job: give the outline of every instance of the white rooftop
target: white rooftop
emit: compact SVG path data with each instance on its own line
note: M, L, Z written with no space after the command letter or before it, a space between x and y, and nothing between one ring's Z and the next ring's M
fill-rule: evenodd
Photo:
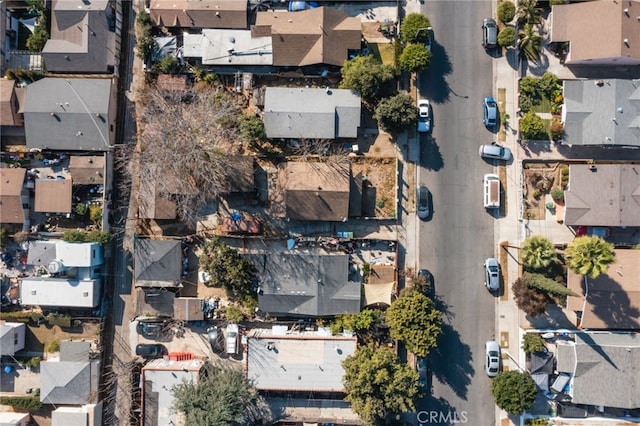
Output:
M251 37L251 30L231 30L203 29L201 34L183 33L183 53L185 57L202 58L202 65L271 65L273 61L271 36Z

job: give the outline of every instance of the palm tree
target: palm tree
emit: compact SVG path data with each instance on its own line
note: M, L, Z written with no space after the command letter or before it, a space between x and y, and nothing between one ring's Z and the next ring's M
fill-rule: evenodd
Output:
M531 24L526 24L522 30L519 30L519 34L518 47L527 60L537 62L540 58L541 48L541 44L543 37L536 32Z
M542 236L535 235L529 237L523 242L521 254L524 267L533 270L540 270L549 266L553 262L557 261L557 258L553 244L546 238Z
M567 261L567 266L577 274L584 275L594 278L607 271L610 265L614 263L615 259L614 246L603 239L595 236L583 236L575 239L567 246L565 254Z
M537 0L520 0L518 3L517 12L517 16L518 22L526 24L536 24L540 22L540 16L542 9L537 7Z

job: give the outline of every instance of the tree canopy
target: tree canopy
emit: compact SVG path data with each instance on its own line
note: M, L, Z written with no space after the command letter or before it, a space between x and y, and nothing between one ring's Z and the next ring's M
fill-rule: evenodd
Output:
M535 288L554 296L578 296L576 293L560 283L541 274L528 272L525 272L522 278L526 286L531 288Z
M400 68L409 72L419 72L429 67L432 55L423 43L409 43L403 50L398 60Z
M393 302L386 312L386 322L389 326L391 337L403 341L408 349L418 357L426 357L431 349L436 346L437 339L441 332L442 320L442 313L435 308L434 302L418 290L412 290L405 293Z
M510 22L514 19L516 12L516 8L513 2L506 0L502 0L498 5L497 14L498 18L502 23L506 24Z
M371 102L391 93L393 90L391 83L395 76L393 67L388 65L384 65L378 61L375 57L370 55L366 56L358 56L345 62L341 70L342 79L339 86L342 89L349 89L357 91L367 101Z
M614 263L615 259L614 245L597 236L583 236L574 239L567 247L565 253L568 267L577 274L584 275L594 278L607 271L610 265Z
M518 278L512 285L512 291L514 295L514 300L518 308L525 312L528 316L535 317L545 313L547 304L551 303L551 300L547 294L535 288L528 287L522 278Z
M240 256L237 250L227 245L217 237L210 240L203 246L200 261L200 268L210 274L210 280L206 285L214 287L224 287L229 297L236 299L252 294L252 286L256 271L252 263L244 257Z
M502 372L494 378L491 384L491 391L497 406L509 413L519 415L532 406L535 400L537 389L534 381L528 373L514 370L510 371Z
M375 109L374 117L382 128L389 133L398 133L416 123L418 116L417 108L409 95L405 93L400 93L396 95L382 100Z
M519 130L523 139L532 140L537 140L548 139L548 134L546 133L545 126L544 122L541 117L536 114L532 111L528 111L519 121Z
M233 369L222 369L208 363L204 365L202 374L198 383L184 381L172 388L174 399L173 409L184 414L185 424L197 426L217 426L247 424L258 424L263 420L270 420L272 416L266 404L261 400L256 391L252 388L241 370Z
M411 13L405 17L400 28L400 32L401 40L405 43L415 42L424 44L426 42L428 35L426 28L431 26L429 19L425 16L419 13Z
M386 424L385 420L390 419L394 414L405 413L415 410L415 398L420 395L420 389L419 374L405 364L401 364L395 354L385 347L375 348L371 345L359 347L355 354L346 358L342 364L345 371L343 381L346 395L345 399L350 402L354 411L369 425Z
M557 261L557 256L553 244L545 237L538 235L533 235L526 238L522 245L521 255L523 266L528 269L533 270L539 270L548 267L552 262Z

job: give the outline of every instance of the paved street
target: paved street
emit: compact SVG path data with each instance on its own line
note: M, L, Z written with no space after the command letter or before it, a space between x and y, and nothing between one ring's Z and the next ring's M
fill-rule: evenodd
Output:
M494 255L494 218L482 207L482 177L493 170L493 165L480 159L477 154L478 146L496 138L482 124L482 99L493 94L492 59L482 48L480 27L483 18L491 15L491 2L454 2L434 1L421 5L421 12L429 17L434 28L436 41L431 68L420 77L420 96L430 99L433 106L434 126L432 139L421 135L421 168L418 173L419 183L428 186L433 196L433 219L419 224L419 267L429 269L435 278L435 288L445 314L444 332L439 345L430 357L430 366L433 376L433 396L424 400L419 420L425 424L448 424L460 422L476 425L495 425L494 404L489 389L490 381L484 372L484 342L494 337L496 298L483 287L483 259Z

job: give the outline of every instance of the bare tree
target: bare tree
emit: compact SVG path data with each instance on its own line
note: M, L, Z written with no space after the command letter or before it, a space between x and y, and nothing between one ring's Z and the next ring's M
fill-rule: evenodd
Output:
M140 196L139 203L141 207L155 202L158 196L174 205L177 218L193 224L200 208L227 191L234 172L234 165L229 156L239 152L241 146L238 123L241 112L232 95L220 88L201 88L197 91L168 91L152 87L145 95L138 109L139 140L138 145L125 151L123 171L130 182L140 178L140 186L148 189L139 191Z

